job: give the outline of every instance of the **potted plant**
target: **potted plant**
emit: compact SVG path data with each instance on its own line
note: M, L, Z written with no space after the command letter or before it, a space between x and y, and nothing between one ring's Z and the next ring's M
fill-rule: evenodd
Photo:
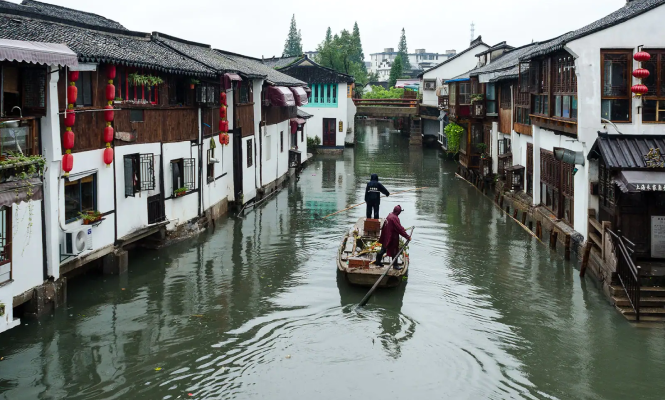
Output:
M114 104L121 104L123 101L124 100L120 97L116 97L114 101Z
M147 77L138 73L133 73L128 75L128 78L129 84L136 87L145 85L147 82Z
M186 194L187 193L187 189L186 187L182 187L175 190L174 191L174 197L180 197Z
M79 215L82 219L83 221L83 225L90 225L101 220L103 218L102 217L100 212L95 210L96 211L88 211L84 213L79 213Z
M487 145L484 143L480 143L476 145L476 147L477 151L482 154L480 156L483 160L487 158L487 154L485 153L487 149Z
M190 80L190 89L195 89L195 85L200 84L200 81L196 79L192 78Z
M484 99L484 95L482 94L472 94L470 97L472 105L473 104L478 102L482 102Z

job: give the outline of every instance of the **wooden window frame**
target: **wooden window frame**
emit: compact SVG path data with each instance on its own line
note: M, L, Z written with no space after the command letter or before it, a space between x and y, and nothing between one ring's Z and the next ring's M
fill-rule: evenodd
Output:
M540 149L541 158L540 163L541 167L540 182L539 187L541 191L541 204L553 213L557 217L573 227L574 221L574 174L573 176L574 165L569 164L556 160L553 152L542 149ZM570 202L570 213L568 218L565 213L565 209L566 201ZM552 193L552 206L547 204L547 197L551 189ZM542 192L544 184L545 188L545 193ZM556 200L556 207L553 206Z
M470 82L458 82L459 93L458 95L459 105L462 106L471 105L471 86ZM466 92L462 94L462 87L466 88Z
M81 218L77 214L86 211L92 211L97 210L97 175L96 173L86 177L82 178L72 182L66 181L64 182L65 188L65 192L67 186L79 185L78 196L79 197L78 204L79 204L76 216L67 219L67 215L65 215L66 220L65 223L68 224L77 221ZM82 205L83 192L82 187L82 180L87 178L91 178L92 192L93 201L91 210L83 210ZM65 204L67 200L67 196L65 196ZM66 212L66 206L65 208L65 214Z
M600 56L600 76L601 114L602 116L602 104L604 100L629 100L628 113L628 121L620 120L612 120L608 118L611 122L620 123L632 123L632 98L631 87L632 83L633 51L632 49L601 49ZM627 60L626 73L628 77L626 80L626 96L605 96L604 93L605 65L605 54L619 54L627 56Z
M125 198L130 197L135 197L135 194L145 191L155 190L155 184L154 154L150 153L142 154L136 153L123 156L123 161L125 184ZM131 187L127 185L127 180L130 175L136 177L136 182L133 182ZM132 160L128 171L128 160Z
M206 175L208 184L214 182L215 178L215 163L211 161L214 157L214 153L215 149L211 148L207 150L207 156Z
M650 92L643 96L644 101L642 111L643 109L643 122L647 124L660 124L665 123L665 114L662 120L660 121L659 112L665 113L665 49L643 49L651 55L651 60L647 63L656 62L655 72L652 73L649 78L655 76L655 85L656 92L654 93ZM656 112L654 121L644 120L644 115L646 115L646 101L656 101ZM642 63L642 68L646 68L645 63Z
M526 158L527 160L526 165L526 185L525 183L526 188L526 192L531 195L533 195L533 184L534 156L534 147L532 143L527 143L527 153Z
M196 184L195 169L196 163L194 158L181 158L179 159L171 160L171 166L172 190L172 196L176 198L175 192L177 189L186 188L188 193L196 189ZM174 165L177 165L179 170L179 174L182 181L182 185L175 185L176 175Z
M93 83L96 77L96 72L92 71L80 71L79 74L79 79L74 83L77 88L77 92L76 107L90 107L94 106L95 100L95 94L93 88ZM90 91L90 101L86 102L84 98L86 86L88 86ZM89 81L86 81L85 77L89 77ZM79 102L79 97L83 101Z
M499 110L499 101L497 98L497 90L498 88L496 83L488 83L484 85L486 94L485 95L485 103L486 115L491 116L498 116ZM493 99L489 99L490 87L494 88L493 93ZM494 112L490 112L490 104L494 104Z

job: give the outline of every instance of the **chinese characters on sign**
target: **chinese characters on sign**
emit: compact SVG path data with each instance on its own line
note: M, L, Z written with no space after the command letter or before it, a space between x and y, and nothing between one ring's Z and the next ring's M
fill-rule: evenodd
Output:
M635 184L635 186L636 190L643 191L665 191L665 185L661 184Z
M343 132L343 121L339 121L339 132Z
M651 148L648 154L644 156L644 160L647 168L665 168L665 162L662 158L661 152L659 148Z
M665 216L651 216L651 256L654 258L665 258Z

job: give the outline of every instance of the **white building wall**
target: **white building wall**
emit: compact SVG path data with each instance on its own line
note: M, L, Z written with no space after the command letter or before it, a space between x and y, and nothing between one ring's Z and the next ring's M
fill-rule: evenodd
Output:
M472 50L460 55L456 58L438 67L436 67L424 73L420 81L429 80L436 80L436 85L439 86L442 84L442 80L448 80L460 75L476 67L478 61L475 55L489 48L484 44L476 47ZM437 106L438 104L438 99L434 90L423 90L423 104ZM422 83L420 87L425 87Z
M250 137L242 138L242 159L240 164L243 169L243 195L242 204L244 204L256 197L256 190L257 186L256 181L256 176L257 172L256 170L258 154L257 149L258 144L256 141L256 135ZM253 161L251 166L247 166L247 160L248 144L251 140L252 144L252 153Z
M262 171L261 184L265 186L277 180L283 176L288 172L288 158L290 127L289 121L284 121L277 124L269 125L265 126L265 134L263 138L263 155L261 173ZM282 148L279 138L283 137L284 144Z
M342 97L338 97L338 107L303 107L303 110L314 116L308 120L309 126L307 132L308 136L312 138L318 136L321 140L323 146L323 118L334 118L336 121L335 125L336 129L336 141L335 146L340 147L344 147L346 135L346 130L349 126L348 117L349 119L348 103L346 95L347 87L347 83L339 83L337 93ZM340 120L343 123L342 132L340 132L339 125ZM355 111L353 115L355 119Z
M354 143L355 133L355 117L357 110L357 108L354 102L352 97L347 97L347 135L344 142L350 143Z
M227 197L229 201L233 200L233 155L232 151L233 147L233 135L230 135L230 141L229 145L224 146L219 143L219 135L214 135L210 138L203 139L203 174L204 180L202 183L202 211L207 210ZM214 164L214 182L207 182L207 153L211 145L211 139L215 144L214 156L220 162Z
M166 228L173 231L177 226L185 223L197 217L199 196L195 190L183 196L176 198L173 197L173 191L178 188L173 188L171 160L184 158L194 158L194 188L199 189L201 184L198 172L199 165L198 154L198 146L189 141L171 143L163 143L162 148L163 153L162 160L162 168L164 168L165 208L166 219L170 221Z

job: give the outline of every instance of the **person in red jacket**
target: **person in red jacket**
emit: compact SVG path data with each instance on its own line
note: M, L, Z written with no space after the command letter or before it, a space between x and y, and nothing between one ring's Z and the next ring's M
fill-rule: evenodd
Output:
M399 217L400 214L403 210L400 205L397 205L391 214L389 214L384 223L379 241L381 245L381 249L377 254L375 264L379 267L383 266L382 260L386 252L389 257L395 257L399 251L399 235L410 241L411 237L407 233L401 223ZM394 269L399 269L396 264Z

